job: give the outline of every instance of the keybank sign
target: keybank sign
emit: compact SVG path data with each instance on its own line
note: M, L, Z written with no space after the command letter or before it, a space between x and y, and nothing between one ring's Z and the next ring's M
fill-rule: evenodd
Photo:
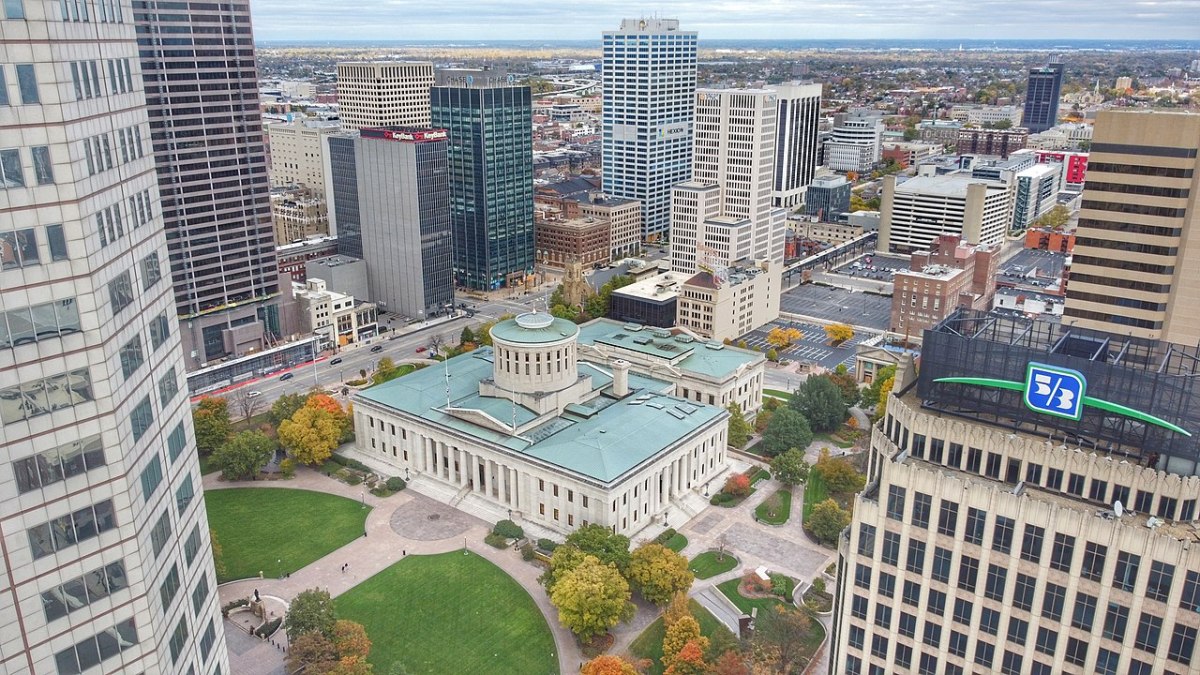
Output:
M1034 362L1030 362L1027 367L1025 382L1021 382L988 378L956 377L937 378L933 382L940 383L961 384L1018 391L1022 392L1024 403L1029 409L1042 414L1078 421L1082 416L1085 406L1124 416L1190 437L1190 432L1164 419L1116 403L1086 396L1087 382L1082 372L1067 368Z

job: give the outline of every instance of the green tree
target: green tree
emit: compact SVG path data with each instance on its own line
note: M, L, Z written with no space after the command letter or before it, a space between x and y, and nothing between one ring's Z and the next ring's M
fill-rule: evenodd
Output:
M465 326L460 334L460 344L473 343L475 342L475 336L473 332L469 326Z
M809 377L798 387L789 400L789 406L803 416L815 432L827 432L835 430L845 421L848 413L848 407L838 386L826 377ZM803 447L798 445L788 447Z
M834 499L830 498L815 505L812 509L805 523L806 527L820 543L827 545L833 545L840 533L850 523L850 513L840 507Z
M663 641L663 652L662 663L669 669L680 653L687 644L694 642L701 646L701 653L708 648L708 639L702 636L700 626L697 620L690 614L679 619L666 628Z
M575 546L563 544L557 547L553 551L547 571L541 576L540 580L546 588L548 593L552 593L557 582L576 567L583 562L588 555Z
M1033 225L1037 227L1056 229L1062 228L1070 221L1071 213L1069 209L1063 204L1057 204L1034 221Z
M811 443L813 439L813 434L808 422L803 415L790 408L781 408L773 413L763 433L761 444L765 455L772 457L781 454L792 448L806 449Z
M822 451L813 470L819 472L829 491L836 494L850 494L861 490L865 484L865 476L857 471L845 458L832 458L827 449Z
M811 468L804 458L804 452L798 448L792 448L773 458L770 465L772 477L787 485L793 485L804 483L807 479Z
M329 458L342 436L342 422L326 408L306 405L281 424L278 430L279 441L292 457L303 464L314 465L321 464Z
M293 642L305 633L316 632L332 640L334 628L337 621L337 613L330 595L327 591L317 588L312 588L300 592L293 598L288 609L284 623L289 642Z
M243 480L254 477L270 460L277 446L277 442L259 431L245 431L235 435L212 455L213 465L220 469L225 480Z
M306 394L295 393L281 395L272 405L268 413L268 418L273 425L277 427L284 421L291 418L296 411L303 407L307 398Z
M861 391L857 381L854 376L850 373L844 364L839 364L835 371L824 376L826 377L838 387L842 394L843 399L847 406L850 407L857 405L861 399Z
M741 449L749 440L752 433L752 428L746 420L739 405L736 401L729 404L728 409L730 416L728 423L728 445Z
M633 551L629 566L629 580L634 588L648 601L661 606L671 601L676 593L685 592L690 588L694 580L694 574L689 570L688 561L681 555L659 544L653 543L645 543Z
M768 361L774 362L778 362L778 353L776 349L772 347L766 352L765 356Z
M806 644L812 630L812 619L805 612L780 605L776 605L770 609L759 614L755 627L755 641L772 652L776 658L774 672L785 673L794 672L804 658Z
M895 366L887 366L876 371L871 384L861 393L861 402L864 407L873 407L878 404L882 387L894 374L896 369Z
M903 137L906 142L910 142L915 140L920 137L920 132L914 127L906 127L903 132Z
M628 574L630 559L630 539L624 535L616 534L602 525L592 523L579 528L567 536L565 544L577 548L584 553L597 557L603 564L614 564L624 577Z
M385 381L392 378L396 371L396 366L393 360L389 357L384 357L379 360L376 369L376 376L377 381Z
M194 434L198 450L203 454L210 454L225 444L232 434L232 426L227 400L220 397L205 397L198 403L197 407L193 412Z
M594 556L589 555L577 566L557 581L551 594L551 603L559 610L559 622L585 642L604 633L619 622L632 618L635 608L630 599L629 585L615 566L603 563Z

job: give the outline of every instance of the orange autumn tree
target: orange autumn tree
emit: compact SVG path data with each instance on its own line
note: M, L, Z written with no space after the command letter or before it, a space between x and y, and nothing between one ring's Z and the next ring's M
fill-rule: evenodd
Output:
M634 665L623 659L617 656L609 655L601 655L585 664L581 671L581 675L638 675L638 672Z
M703 675L709 669L703 658L704 648L697 639L686 643L678 653L669 667L665 670L665 675ZM701 638L706 645L708 640Z

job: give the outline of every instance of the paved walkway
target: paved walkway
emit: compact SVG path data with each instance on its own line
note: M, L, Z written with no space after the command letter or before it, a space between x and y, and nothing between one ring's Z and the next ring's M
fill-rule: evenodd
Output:
M372 507L365 524L366 536L355 540L283 579L253 579L230 582L219 587L220 602L224 604L238 598L249 597L257 588L261 595L289 600L302 590L315 587L326 589L334 598L398 561L405 554L427 555L462 550L464 543L472 554L480 555L498 566L528 592L546 619L554 637L561 673L576 673L584 658L573 635L558 622L556 611L538 580L542 569L521 559L519 553L512 549L500 551L482 543L482 539L490 529L490 524L409 490L385 498L365 493L365 502ZM350 486L309 469L301 469L292 480L227 483L219 481L216 473L204 476L204 489L249 489L271 487L309 490L342 496L356 501L363 498L361 486ZM230 645L231 670L238 675L275 675L283 672L283 653L268 643L246 645L236 638ZM227 634L240 631L226 622ZM340 571L344 563L351 564L347 572Z

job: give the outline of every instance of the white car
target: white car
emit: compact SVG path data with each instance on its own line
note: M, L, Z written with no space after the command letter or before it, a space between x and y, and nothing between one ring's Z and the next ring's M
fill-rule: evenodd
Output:
M258 397L262 395L262 392L258 391L251 391L247 393L247 398L254 398Z

